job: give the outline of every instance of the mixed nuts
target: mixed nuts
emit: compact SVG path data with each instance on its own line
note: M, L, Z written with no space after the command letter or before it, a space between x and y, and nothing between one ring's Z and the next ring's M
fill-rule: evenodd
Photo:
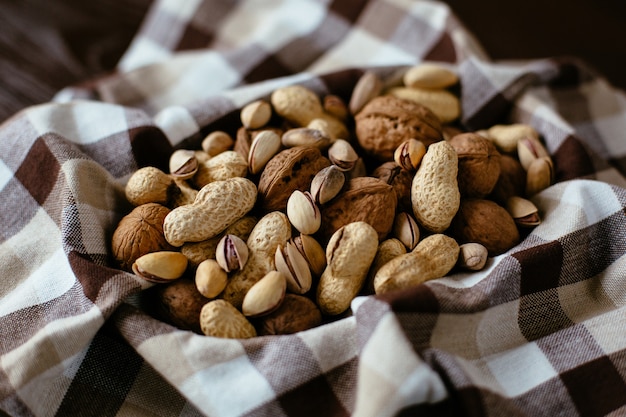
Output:
M403 289L459 271L478 271L485 267L490 258L512 249L527 231L541 223L540 212L528 198L555 182L553 162L537 131L526 124L495 125L480 131L465 131L458 121L461 110L459 98L452 91L459 81L455 73L440 64L426 63L407 69L400 85L388 86L372 71L365 72L355 85L349 99L330 94L321 97L301 84L276 89L269 98L256 100L241 108L239 125L230 133L219 130L209 132L199 149L178 149L171 155L168 173L154 167L143 167L131 175L126 185L126 197L135 208L121 219L112 237L112 253L117 266L155 284L144 293L149 312L177 327L216 337L242 338L299 332L350 313L350 302L359 294L378 294Z

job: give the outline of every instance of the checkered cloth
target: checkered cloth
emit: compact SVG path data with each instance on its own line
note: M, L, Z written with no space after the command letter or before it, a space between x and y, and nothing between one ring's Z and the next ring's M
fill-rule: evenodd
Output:
M0 125L0 283L0 410L12 416L381 416L437 415L472 416L598 416L626 414L626 139L626 97L577 59L559 58L522 62L492 62L445 4L429 1L389 0L315 1L311 0L193 1L156 1L114 75L60 91L54 102L26 109ZM483 272L454 274L399 293L354 299L351 316L299 334L239 340L216 339L178 330L145 314L139 306L144 282L112 267L109 245L112 230L128 208L122 192L126 179L141 165L164 167L174 147L198 147L207 131L236 128L239 107L254 98L265 97L278 86L300 83L320 93L333 92L345 97L366 68L390 80L408 65L434 60L453 68L461 77L463 124L469 129L480 129L497 123L528 122L540 132L555 162L558 182L533 198L544 220L516 248L489 260Z

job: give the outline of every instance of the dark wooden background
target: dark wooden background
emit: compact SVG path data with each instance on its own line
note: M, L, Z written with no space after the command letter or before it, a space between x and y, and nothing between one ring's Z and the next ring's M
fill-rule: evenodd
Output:
M0 122L25 106L47 101L62 87L92 78L111 70L127 46L153 0L0 0L0 113ZM626 90L626 2L619 0L528 0L521 2L494 0L469 1L465 0L444 0L478 40L492 59L529 59L562 56L572 56L584 60L617 87Z

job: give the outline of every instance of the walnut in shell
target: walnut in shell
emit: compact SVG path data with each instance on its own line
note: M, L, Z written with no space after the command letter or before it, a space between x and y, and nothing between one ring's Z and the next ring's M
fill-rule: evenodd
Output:
M461 195L465 197L478 198L482 198L491 193L499 178L501 169L500 160L500 155L493 142L476 133L462 133L451 138L448 142L454 149L458 156L458 184Z
M136 207L128 214L121 219L113 233L111 245L113 256L116 262L123 270L130 271L135 260L148 253L159 251L171 250L175 249L167 241L164 236L163 225L165 217L170 213L170 209L158 203L148 203Z
M314 302L305 296L287 293L279 309L267 315L255 320L255 326L259 335L276 335L291 334L319 326L322 322L322 316L320 311Z

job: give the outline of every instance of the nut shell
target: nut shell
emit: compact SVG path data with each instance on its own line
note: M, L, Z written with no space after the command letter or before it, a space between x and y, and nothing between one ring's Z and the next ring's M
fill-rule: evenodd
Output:
M322 322L322 316L320 311L313 301L304 296L293 294L286 294L284 299L278 310L271 313L258 319L256 326L258 335L280 335L291 334L310 329L319 326Z
M202 308L200 314L200 324L202 332L208 336L227 338L235 338L240 339L256 337L256 330L243 314L228 302L221 299L217 299L206 303Z
M285 211L288 199L294 190L308 190L313 179L320 170L330 165L330 161L324 156L318 148L306 146L298 146L283 150L273 157L266 165L259 179L258 188L258 197L260 206L267 212L277 210Z
M493 143L484 137L474 133L462 133L451 138L448 142L456 151L458 158L458 186L462 196L474 198L482 198L491 193L497 182L501 171L500 154Z
M148 203L135 208L128 214L122 218L113 234L111 243L113 256L116 262L123 270L132 271L132 266L136 259L148 253L165 250L173 250L174 248L169 244L165 238L163 230L163 225L165 217L170 213L170 209L162 205L155 203Z
M156 285L145 292L146 300L155 315L162 320L182 330L190 330L202 335L199 318L201 309L210 300L198 292L195 283L191 280L183 278L167 284Z
M460 207L450 227L450 233L461 243L476 242L486 247L490 256L502 254L520 242L519 232L514 220L505 208L490 200L482 199L465 199L461 201Z
M442 140L442 127L440 121L431 110L421 104L389 95L374 97L355 117L355 132L359 143L365 152L381 161L388 161L393 160L394 151L401 143L409 139L419 139L427 147L432 143Z
M357 177L348 181L345 189L332 200L321 208L322 220L320 229L321 240L326 241L341 227L356 221L363 221L374 227L380 240L384 239L392 229L397 203L397 198L393 187L377 178L369 177Z

